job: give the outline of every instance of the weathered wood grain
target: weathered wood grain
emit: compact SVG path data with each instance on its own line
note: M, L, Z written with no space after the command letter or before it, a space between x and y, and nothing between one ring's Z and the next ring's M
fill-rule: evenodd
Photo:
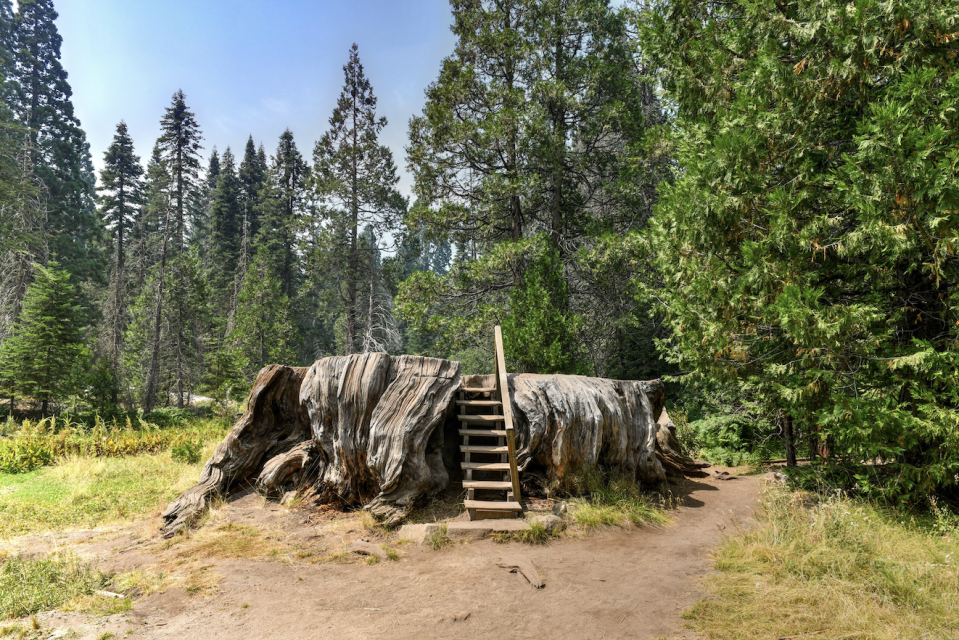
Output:
M309 437L309 421L304 408L299 401L299 389L307 369L275 365L269 365L260 371L248 398L246 411L219 445L201 473L198 483L170 504L162 515L164 536L168 537L187 526L202 512L211 497L226 492L232 485L249 479L259 473L264 461L286 452Z

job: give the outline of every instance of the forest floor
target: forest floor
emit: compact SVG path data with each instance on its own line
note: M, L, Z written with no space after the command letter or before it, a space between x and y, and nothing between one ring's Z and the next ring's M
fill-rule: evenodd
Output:
M166 541L158 538L158 518L84 531L18 537L4 542L5 554L40 557L52 551L73 550L81 559L95 561L100 571L114 575L111 588L131 594L121 601L102 596L104 603L43 612L0 630L20 637L102 639L114 637L147 638L414 638L448 636L472 638L698 638L683 627L682 613L704 596L700 577L711 570L711 551L726 533L750 528L760 491L758 478L738 475L718 476L714 467L709 476L674 487L677 507L669 511L670 522L662 527L615 527L588 533L573 531L542 545L484 540L430 546L406 543L376 529L366 514L325 513L284 507L253 494L236 496L214 509L201 529ZM547 585L535 590L523 577L496 565L501 559L523 557L533 561ZM376 562L347 552L348 545L361 537L383 546L393 559Z

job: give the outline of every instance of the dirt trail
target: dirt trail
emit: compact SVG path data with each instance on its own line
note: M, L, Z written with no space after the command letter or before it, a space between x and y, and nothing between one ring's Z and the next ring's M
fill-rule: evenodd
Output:
M756 478L738 477L723 481L712 478L686 481L684 504L666 528L637 531L612 531L540 547L482 541L438 551L420 547L406 549L402 561L365 565L289 565L267 562L232 561L216 567L223 577L220 594L208 599L192 598L180 589L141 600L133 609L142 624L131 637L142 638L310 638L403 639L455 636L465 638L548 638L552 639L694 637L682 629L681 611L699 598L698 578L709 569L709 552L726 529L748 525L759 492ZM547 587L535 591L519 576L496 566L497 559L517 553L531 558L546 578Z
M111 630L117 637L226 640L262 638L303 639L412 639L443 637L498 640L520 638L567 639L697 637L682 628L681 612L701 597L698 580L710 567L709 553L726 531L749 525L760 490L757 478L730 476L722 481L712 473L708 478L687 480L679 492L683 505L671 513L672 523L660 529L612 530L577 539L563 539L542 547L518 543L502 544L486 540L433 551L424 546L404 546L401 560L372 565L211 559L212 570L223 577L215 596L190 595L182 587L137 599L132 611L93 623L71 614L40 614L45 628L74 628L82 638L96 638ZM131 541L127 537L78 549L83 553L99 556L105 569L116 571L152 564L157 557L136 549L121 549ZM497 566L497 560L517 556L530 557L546 580L546 588L536 591L520 576ZM247 507L237 502L230 519L283 520L293 525L301 524L302 513ZM308 547L309 537L302 526L283 535L287 542Z

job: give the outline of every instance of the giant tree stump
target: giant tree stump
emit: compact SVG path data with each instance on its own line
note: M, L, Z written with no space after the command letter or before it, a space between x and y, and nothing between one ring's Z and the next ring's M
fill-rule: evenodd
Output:
M254 485L266 495L280 495L290 488L312 487L319 501L368 510L389 524L399 523L417 500L446 489L451 471L458 473L457 449L443 445L458 443L454 393L461 388L492 387L493 376L460 376L460 363L433 358L372 353L319 359L310 369L272 365L261 370L250 394L247 409L207 463L197 485L188 490L164 511L164 533L169 536L189 525L214 495L225 493L238 484ZM519 471L545 476L545 482L562 484L571 474L600 465L649 483L660 483L670 475L693 472L705 465L686 458L667 423L656 423L663 414L663 387L661 381L623 381L577 376L517 374L509 376Z

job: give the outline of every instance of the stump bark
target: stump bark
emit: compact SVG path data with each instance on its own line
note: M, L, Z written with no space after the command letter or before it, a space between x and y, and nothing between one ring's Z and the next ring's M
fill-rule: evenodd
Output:
M168 536L189 525L214 495L223 494L241 482L253 484L265 495L279 496L292 489L310 487L320 502L334 502L353 508L364 507L389 524L399 523L417 500L446 489L450 470L459 472L454 394L461 388L488 388L494 385L494 376L461 376L459 362L416 356L371 353L323 358L307 369L272 365L261 370L248 399L248 408L205 466L198 483L173 502L164 513L164 533ZM514 374L509 377L519 470L561 485L577 472L600 465L648 483L660 483L670 475L693 473L705 466L684 455L663 407L663 384L659 381L623 381L578 376ZM445 440L450 441L445 462L443 455Z

